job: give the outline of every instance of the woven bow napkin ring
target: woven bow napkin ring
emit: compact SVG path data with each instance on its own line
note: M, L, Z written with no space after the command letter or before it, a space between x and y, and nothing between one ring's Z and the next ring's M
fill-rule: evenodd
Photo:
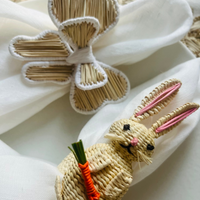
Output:
M45 31L34 37L22 36L17 36L12 39L9 46L10 53L16 58L25 61L30 61L22 67L22 74L26 82L36 84L50 82L62 85L71 83L70 100L72 107L78 112L84 114L92 114L96 112L108 103L116 103L125 99L129 93L130 85L127 77L122 72L96 60L92 51L92 45L103 35L115 26L119 19L119 6L116 0L103 0L99 1L93 0L48 0L48 6L49 14L52 20L57 27L58 31L49 30Z

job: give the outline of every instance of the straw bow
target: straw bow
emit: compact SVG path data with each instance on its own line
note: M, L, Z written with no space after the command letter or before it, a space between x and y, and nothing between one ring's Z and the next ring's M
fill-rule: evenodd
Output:
M22 36L14 37L11 41L9 47L10 53L17 59L28 61L22 68L22 74L25 80L34 84L50 82L62 85L71 83L70 100L72 107L78 112L84 114L92 114L96 112L106 104L119 102L125 99L128 93L130 88L128 79L122 72L96 60L92 51L92 44L99 38L111 29L117 24L119 17L119 6L116 0L104 0L100 1L92 0L49 0L48 3L49 14L52 20L58 28L58 31L49 30L45 31L34 37Z

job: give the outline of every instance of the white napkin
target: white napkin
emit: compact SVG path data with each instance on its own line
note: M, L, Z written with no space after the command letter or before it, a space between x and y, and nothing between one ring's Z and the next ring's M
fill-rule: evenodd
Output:
M38 112L51 102L65 94L69 91L69 85L65 86L58 86L54 84L42 84L35 86L30 85L24 82L20 73L22 66L25 62L22 62L11 57L8 51L8 45L10 40L17 35L24 35L35 36L43 30L50 29L56 29L47 14L47 0L32 0L19 5L7 0L0 0L0 26L1 30L0 39L0 125L0 134L12 128ZM189 30L192 23L192 14L188 3L184 0L140 0L129 4L120 8L121 13L120 20L117 26L107 34L100 39L94 46L94 52L97 59L107 64L115 66L133 63L145 58L159 49L163 47L179 41ZM30 7L35 9L29 9Z
M190 5L191 9L192 7L193 13L195 17L200 15L200 1L198 0L187 0Z
M62 176L57 169L56 166L43 161L38 160L21 156L16 152L6 145L0 140L0 180L1 178L0 185L0 199L3 200L56 200L56 195L54 190L54 186L55 178L58 175Z
M79 138L82 138L86 147L98 142L103 135L114 120L121 118L129 118L132 114L134 109L140 102L143 97L151 91L155 86L172 77L175 77L181 80L183 84L177 97L170 104L167 109L164 109L159 116L155 116L147 121L147 125L151 124L154 121L160 116L166 114L176 107L189 101L193 101L200 104L200 82L199 78L200 64L200 59L194 59L178 66L164 73L141 85L131 90L131 93L128 100L120 104L107 105L88 122L82 131ZM16 153L2 142L0 142L0 199L5 200L56 200L54 189L55 176L60 174L59 173L54 165L45 162L23 157ZM156 145L156 151L153 156L153 162L150 166L142 165L142 168L139 172L138 165L134 166L134 174L133 185L143 179L159 167L188 136L196 125L199 120L200 111L198 111L185 120L175 129L171 132L157 140ZM88 136L90 136L90 140L86 140ZM134 96L137 92L138 96Z

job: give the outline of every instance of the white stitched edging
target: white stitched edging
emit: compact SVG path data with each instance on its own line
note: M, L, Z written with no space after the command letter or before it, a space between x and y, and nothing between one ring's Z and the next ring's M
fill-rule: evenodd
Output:
M117 0L113 0L113 2L115 6L116 12L116 16L115 21L100 34L98 34L94 41L95 42L106 33L109 31L118 23L120 14L120 7ZM53 1L54 0L49 0L48 3L48 9L50 17L56 26L59 27L62 22L59 21L53 13L52 9Z
M56 26L57 27L59 27L60 23L61 23L56 17L53 13L52 8L53 4L53 0L48 0L48 9L49 15L51 19Z
M93 17L79 17L81 18L70 19L61 23L58 30L59 30L60 37L68 43L74 50L74 51L78 49L78 48L77 44L73 43L72 39L63 33L62 31L65 27L75 24L80 24L84 22L89 23L91 23L96 30L95 31L95 32L90 40L89 39L88 46L92 45L93 42L97 36L97 35L99 31L99 25L100 27L99 23L98 19L97 19Z
M60 36L58 31L48 30L46 30L37 35L33 37L25 36L23 35L14 37L10 42L9 47L10 54L16 58L20 60L27 61L32 61L34 60L41 61L39 60L43 61L60 60L64 60L67 58L65 57L33 57L26 57L22 56L17 53L16 52L16 48L15 50L14 44L21 40L27 41L30 40L36 40L40 39L46 35L46 34L51 33L52 33L59 36L60 39L63 39ZM69 54L69 57L72 53L72 51L68 44L64 41L61 40L61 43L65 44L66 50Z
M88 84L88 85L81 84L81 64L80 64L76 67L75 72L74 81L76 86L80 89L85 91L86 90L90 90L98 88L103 86L108 82L108 78L106 73L103 68L98 64L100 63L96 61L93 63L92 64L95 69L97 69L98 72L102 73L103 77L104 77L103 81L95 83L92 83L92 85Z
M26 82L33 84L50 83L55 83L61 85L65 85L70 83L72 79L72 75L65 81L61 82L49 80L44 80L38 81L30 80L26 75L27 70L31 67L36 66L42 67L43 68L47 68L51 65L58 65L62 66L63 65L67 65L67 63L63 61L58 61L54 62L29 62L25 64L22 68L22 75Z
M130 90L130 83L128 79L124 73L112 67L101 62L98 62L98 64L104 68L107 68L111 70L117 74L118 74L124 78L126 80L127 84L127 88L124 96L121 98L115 101L116 100L106 100L102 103L103 104L96 109L97 110L88 111L84 111L77 108L75 104L74 96L75 92L75 89L74 76L71 83L70 96L70 101L71 105L75 111L81 114L87 115L92 114L94 114L104 107L104 106L108 104L112 104L119 103L123 101L128 97Z

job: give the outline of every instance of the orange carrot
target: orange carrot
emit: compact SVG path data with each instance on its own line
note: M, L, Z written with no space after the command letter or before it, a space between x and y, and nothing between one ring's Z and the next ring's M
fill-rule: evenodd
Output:
M97 192L95 188L92 180L88 161L87 161L83 145L83 144L81 140L80 141L72 144L73 149L72 150L69 146L68 148L71 150L75 157L78 163L79 167L81 170L83 176L86 189L87 195L89 199L90 200L98 200L100 198L100 194Z
M95 188L92 180L90 171L89 166L88 160L84 165L80 164L80 163L78 164L80 169L81 169L82 174L84 179L86 189L89 200L98 200L100 198L100 194L97 192Z

